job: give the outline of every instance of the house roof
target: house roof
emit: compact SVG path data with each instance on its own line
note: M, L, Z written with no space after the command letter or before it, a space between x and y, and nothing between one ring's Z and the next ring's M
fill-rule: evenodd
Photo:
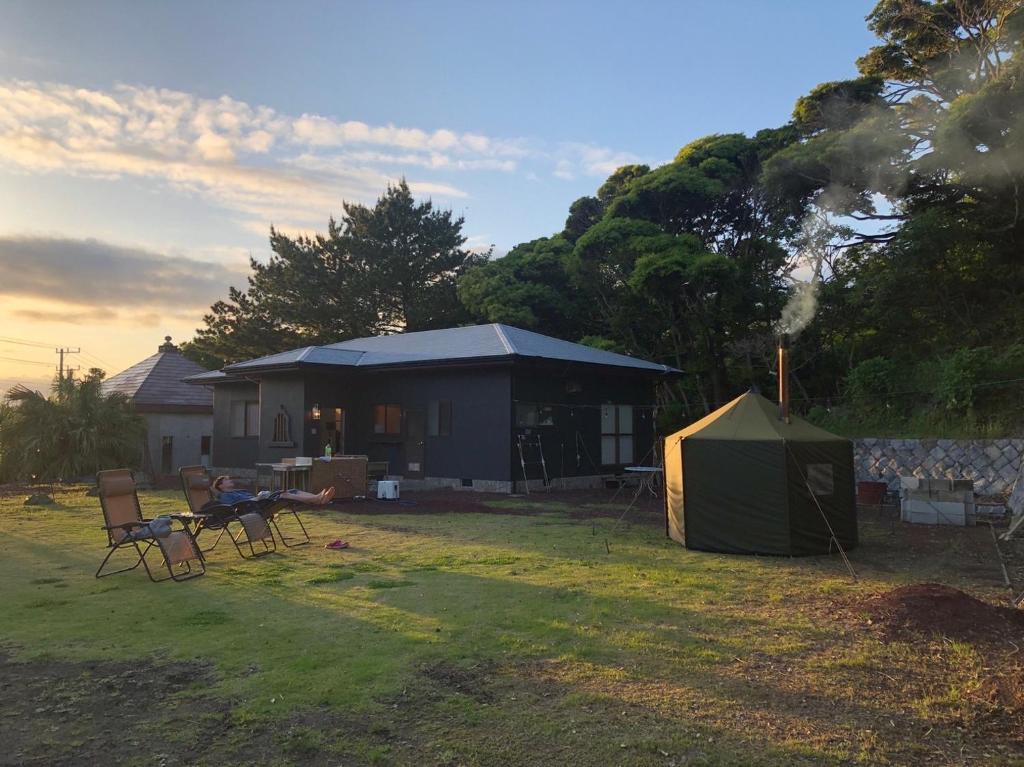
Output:
M164 342L155 354L104 381L101 388L105 394L119 392L130 398L139 410L156 409L169 409L198 411L207 410L212 412L213 396L211 390L186 384L183 379L206 373L205 369L196 363L182 356L179 350L170 341L170 337L166 337Z
M427 364L441 364L459 361L495 361L530 358L606 366L664 374L680 372L668 366L559 339L501 324L489 324L355 339L323 346L310 346L225 366L224 373L228 375L316 366L355 368L373 368ZM211 377L203 381L193 377L191 383L209 382Z

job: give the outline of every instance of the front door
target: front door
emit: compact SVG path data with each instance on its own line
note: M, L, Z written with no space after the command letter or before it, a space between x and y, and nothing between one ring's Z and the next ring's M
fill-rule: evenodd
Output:
M425 469L425 430L426 423L425 412L421 410L408 410L405 414L406 433L404 447L406 465L402 473L409 478L423 478Z

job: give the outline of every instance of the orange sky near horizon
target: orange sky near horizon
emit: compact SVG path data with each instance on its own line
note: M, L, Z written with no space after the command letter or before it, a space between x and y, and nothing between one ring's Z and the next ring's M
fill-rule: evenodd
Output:
M66 364L85 371L92 367L102 367L109 377L155 353L166 335L170 335L175 343L189 340L202 322L202 309L187 314L150 311L114 312L112 316L98 316L93 309L60 302L5 297L0 304L0 393L18 384L46 392L57 370L58 356L55 351L58 347L82 349L80 354L67 355Z

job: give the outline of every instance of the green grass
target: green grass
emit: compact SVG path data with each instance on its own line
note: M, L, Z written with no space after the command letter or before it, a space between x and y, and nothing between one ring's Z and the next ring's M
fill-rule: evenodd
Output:
M666 539L659 524L614 525L614 518L572 520L566 499L503 500L499 506L528 505L531 515L483 514L419 515L325 512L306 516L314 544L243 562L226 542L210 555L207 576L184 584L151 584L140 570L97 581L92 575L105 545L97 501L77 491L57 494L57 507L26 509L17 498L0 498L0 580L4 585L0 643L18 661L96 662L135 658L212 667L203 694L227 707L235 728L268 727L274 763L303 763L313 754L344 756L366 764L806 764L899 761L909 753L905 733L931 730L930 753L979 753L956 727L984 659L963 645L939 643L924 654L904 643L883 644L841 606L912 580L944 580L986 597L998 596L998 574L975 570L958 577L959 538L909 542L867 519L860 548L850 555L862 578L852 583L838 558L737 557L688 551ZM144 493L143 508L151 514L181 510L175 492ZM323 550L323 544L341 536L352 543L346 551ZM959 531L972 546L992 546L972 531ZM334 716L330 729L309 721Z

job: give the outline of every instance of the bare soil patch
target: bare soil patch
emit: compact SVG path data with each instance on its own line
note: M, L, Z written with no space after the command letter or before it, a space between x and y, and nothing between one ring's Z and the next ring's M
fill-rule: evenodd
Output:
M197 664L168 664L134 658L120 662L16 661L0 651L0 765L53 767L144 762L160 766L244 764L248 765L283 764L324 765L367 763L349 751L355 739L370 731L370 724L326 709L307 709L273 722L236 717L232 701L207 693L215 680L210 668Z
M869 615L872 623L880 628L887 640L913 638L909 635L940 635L954 639L975 642L999 642L1004 639L1024 638L1024 611L989 604L954 588L935 583L922 583L900 587L868 599L861 604L861 609Z
M389 513L434 515L439 514L480 514L522 516L533 516L558 511L575 520L624 517L624 523L664 525L664 513L662 501L648 496L641 498L626 512L626 506L632 498L633 489L626 488L611 504L615 490L554 490L537 492L530 495L511 496L506 494L450 490L415 491L405 492L399 501L379 501L375 499L335 501L332 507L350 514L369 515Z

